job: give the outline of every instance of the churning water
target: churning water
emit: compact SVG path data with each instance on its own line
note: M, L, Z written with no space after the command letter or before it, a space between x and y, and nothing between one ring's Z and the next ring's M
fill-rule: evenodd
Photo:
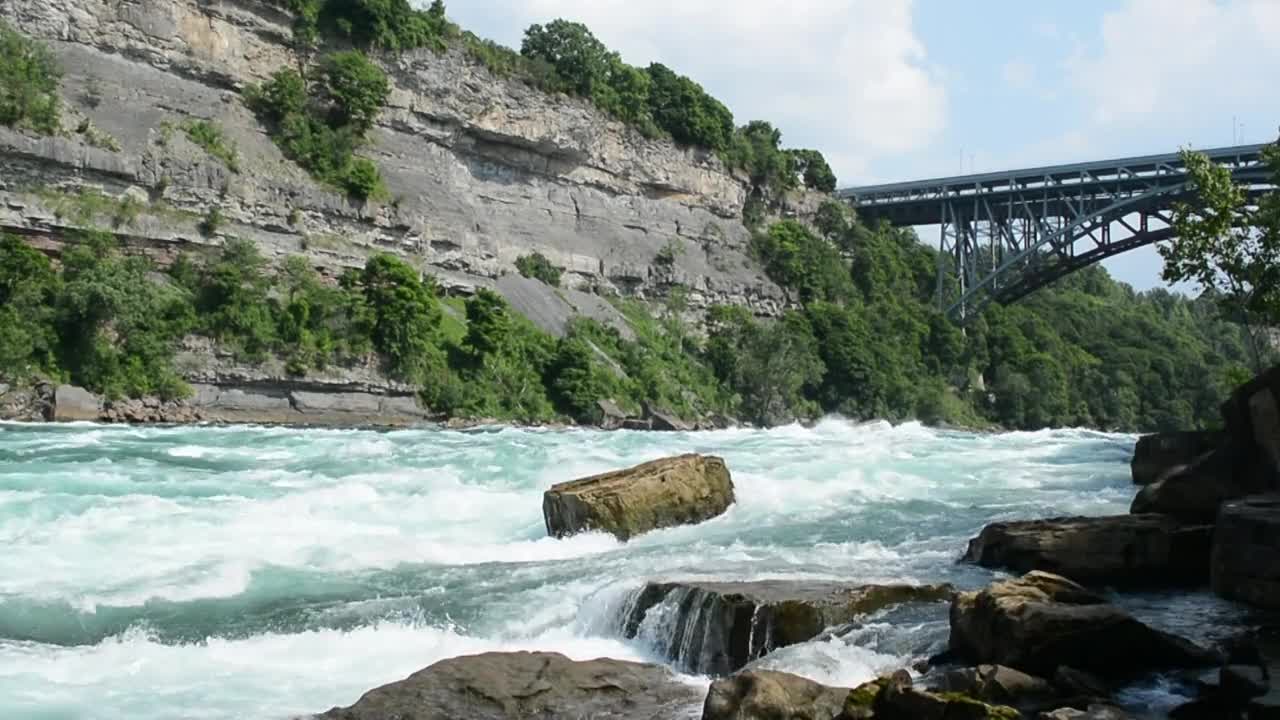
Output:
M991 520L1125 512L1132 495L1127 469L1134 438L1076 430L987 435L831 419L814 426L683 434L531 430L370 432L226 427L135 428L94 426L0 425L0 719L287 718L354 702L363 692L448 657L492 650L550 650L574 657L658 660L652 635L623 640L615 617L628 594L649 579L722 579L803 578L857 582L951 582L969 588L990 581L991 572L954 563L969 537ZM733 473L738 500L728 513L705 524L650 533L625 544L598 533L558 541L544 536L540 494L556 482L688 451L722 455ZM855 632L782 650L761 662L829 683L852 685L941 648L946 636L946 609L940 606L873 617Z

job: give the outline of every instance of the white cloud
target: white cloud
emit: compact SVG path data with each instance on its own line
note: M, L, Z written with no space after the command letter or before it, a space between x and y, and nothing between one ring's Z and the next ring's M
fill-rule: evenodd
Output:
M925 50L912 25L912 0L805 0L789 3L759 0L741 0L730 5L718 0L473 0L453 12L465 26L472 17L492 27L500 22L505 37L511 38L508 28L562 17L586 23L598 37L635 66L660 61L700 82L732 109L739 124L754 119L769 120L782 129L786 145L816 147L824 152L844 182L856 180L872 158L923 148L940 133L946 122L946 94L939 70L928 65Z
M1172 111L1192 108L1219 112L1228 117L1237 109L1256 108L1260 94L1272 91L1265 81L1280 72L1280 43L1274 42L1280 31L1280 2L1268 0L1127 0L1121 9L1105 14L1101 27L1101 48L1082 51L1067 64L1076 86L1092 103L1094 121L1104 126L1137 127L1154 122L1168 123Z

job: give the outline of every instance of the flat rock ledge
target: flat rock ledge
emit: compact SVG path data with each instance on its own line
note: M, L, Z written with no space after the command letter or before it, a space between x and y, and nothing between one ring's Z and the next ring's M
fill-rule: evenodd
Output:
M1063 577L1043 572L1031 572L1020 578L995 583L980 591L955 594L950 611L950 651L968 662L1000 664L1040 677L1053 677L1058 668L1067 667L1091 673L1106 682L1117 683L1157 669L1206 667L1220 662L1220 656L1180 637L1153 629L1121 609L1106 602L1104 598Z
M823 582L778 580L751 582L649 582L630 599L623 612L623 634L628 638L643 637L681 670L701 675L722 676L737 670L779 648L811 640L829 628L849 623L890 606L908 602L940 602L952 597L950 585L857 585Z
M687 454L653 461L638 466L555 485L544 494L543 513L548 534L555 537L564 537L587 531L605 531L624 541L650 530L702 522L723 514L735 500L734 488L728 468L720 457Z
M1084 584L1112 585L1121 587L1182 586L1207 584L1213 525L1184 522L1168 516L1148 514L1092 518L1078 517L990 524L970 543L963 559L989 568L1003 568L1018 572L1040 570L1062 575Z
M557 653L488 653L443 660L400 681L371 690L349 707L332 709L314 718L321 720L527 720L534 718L585 718L615 720L676 720L697 718L703 694L699 687L680 681L670 671L659 666L611 659L575 661Z

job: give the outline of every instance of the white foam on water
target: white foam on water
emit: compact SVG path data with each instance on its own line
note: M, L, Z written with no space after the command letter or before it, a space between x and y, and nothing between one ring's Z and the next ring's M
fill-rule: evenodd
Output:
M70 607L83 614L142 607L154 600L188 605L259 593L276 608L309 583L347 590L372 573L395 573L364 595L316 611L311 631L287 634L272 626L234 625L193 644L165 644L144 625L91 646L59 647L0 639L0 718L283 718L352 702L363 692L449 656L500 649L555 650L580 659L602 656L647 660L642 644L619 641L612 620L620 596L649 579L755 580L781 578L872 582L933 582L952 569L966 537L991 518L1070 512L1125 512L1131 491L1123 446L1133 438L1070 430L990 435L935 431L917 424L856 423L834 418L810 426L668 434L504 429L470 433L414 430L387 433L248 427L144 428L23 426L0 434L0 449L16 448L17 460L0 460L0 597L29 605ZM723 515L702 524L655 531L624 543L597 532L556 541L544 535L541 492L554 483L682 452L713 453L727 458L739 501ZM872 647L840 639L794 646L765 659L772 666L834 684L853 685L906 661ZM455 626L431 627L377 618L417 603L431 617L448 614ZM256 579L264 572L298 574L298 587ZM325 618L377 623L340 631Z

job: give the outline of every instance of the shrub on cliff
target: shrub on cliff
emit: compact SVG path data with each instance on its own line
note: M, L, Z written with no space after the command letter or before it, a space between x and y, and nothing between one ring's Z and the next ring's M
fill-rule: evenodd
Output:
M364 200L385 195L385 187L373 161L354 155L389 94L389 84L383 71L359 52L334 53L322 60L317 82L310 88L298 72L292 69L278 70L268 82L247 92L246 102L272 130L271 135L284 154L309 171L314 178Z
M536 252L518 258L515 263L517 269L523 277L539 280L552 287L559 287L562 273L560 269L555 266L542 254Z
M721 151L727 149L734 133L733 115L726 106L705 92L702 87L688 77L677 74L662 64L654 63L647 68L650 84L648 101L650 113L655 123L671 135L676 142Z
M57 358L58 340L54 325L54 304L60 290L60 278L46 257L13 235L0 234L0 377L10 380L21 380L33 375L54 373L58 366Z
M26 127L44 134L55 134L59 132L60 120L58 89L62 71L46 46L19 33L0 20L0 124L12 127Z
M322 34L348 41L357 47L400 51L426 47L441 51L445 50L445 41L455 30L446 20L444 2L435 0L426 11L415 10L407 0L276 0L277 4L295 14L294 32L296 41L305 46L316 44Z

